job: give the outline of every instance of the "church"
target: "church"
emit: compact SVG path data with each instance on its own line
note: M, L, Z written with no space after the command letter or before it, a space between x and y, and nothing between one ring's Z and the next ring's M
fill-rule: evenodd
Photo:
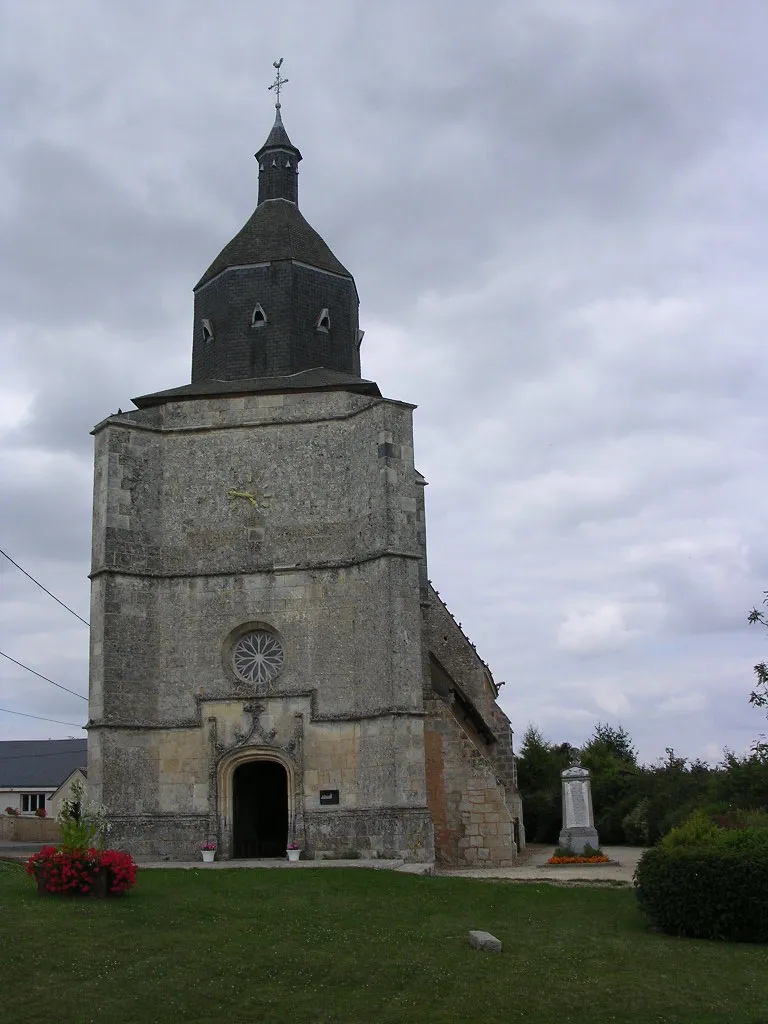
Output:
M499 689L488 668L428 580L424 480L414 465L413 405L384 397L375 383L362 377L359 302L354 278L299 211L299 151L282 125L280 60L277 66L275 121L258 153L258 204L250 218L213 261L195 286L191 383L134 399L135 410L109 416L95 427L88 775L89 798L105 807L113 826L111 842L140 859L198 860L201 842L216 842L218 859L283 857L290 842L306 857L400 858L460 867L511 865L525 842L510 723L497 702Z

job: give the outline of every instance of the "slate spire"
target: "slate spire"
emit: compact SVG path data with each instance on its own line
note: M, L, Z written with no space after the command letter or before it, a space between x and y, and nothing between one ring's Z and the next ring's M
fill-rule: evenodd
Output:
M302 155L289 139L281 117L279 90L285 82L280 73L281 60L274 63L279 75L273 85L277 98L274 124L256 156L259 163L259 190L257 206L249 219L217 256L195 287L192 369L192 384L204 381L250 381L266 379L290 378L309 371L329 372L337 383L340 375L360 382L360 344L363 336L358 319L359 302L354 279L298 209L298 165Z

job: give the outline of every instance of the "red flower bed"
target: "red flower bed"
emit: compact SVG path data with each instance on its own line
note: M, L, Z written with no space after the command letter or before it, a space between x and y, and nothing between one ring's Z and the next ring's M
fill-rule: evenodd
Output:
M609 858L603 855L588 857L575 856L563 857L552 857L548 859L547 863L556 865L571 864L592 864L609 863Z
M61 849L51 846L45 846L27 860L25 867L27 873L37 878L42 891L59 894L79 895L98 894L99 882L104 879L106 895L120 895L135 884L136 865L129 854L114 850L78 849Z

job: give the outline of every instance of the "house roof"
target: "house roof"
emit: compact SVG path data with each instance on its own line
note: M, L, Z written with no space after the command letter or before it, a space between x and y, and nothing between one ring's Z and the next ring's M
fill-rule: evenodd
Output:
M56 788L78 767L85 768L87 761L87 739L56 740L0 741L0 788Z

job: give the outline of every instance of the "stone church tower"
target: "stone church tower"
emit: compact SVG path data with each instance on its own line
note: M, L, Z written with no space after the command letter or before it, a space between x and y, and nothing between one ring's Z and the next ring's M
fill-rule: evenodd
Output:
M492 676L427 580L423 479L413 465L412 405L382 397L376 384L360 376L358 298L354 279L298 210L298 165L302 157L283 127L278 96L274 126L258 153L259 203L248 221L210 265L195 288L191 384L134 399L136 410L111 416L96 426L92 577L92 624L88 777L89 795L108 809L115 843L142 858L194 859L203 840L216 839L219 858L283 856L291 839L312 854L400 857L461 865L510 863L522 838L509 720L498 707Z

